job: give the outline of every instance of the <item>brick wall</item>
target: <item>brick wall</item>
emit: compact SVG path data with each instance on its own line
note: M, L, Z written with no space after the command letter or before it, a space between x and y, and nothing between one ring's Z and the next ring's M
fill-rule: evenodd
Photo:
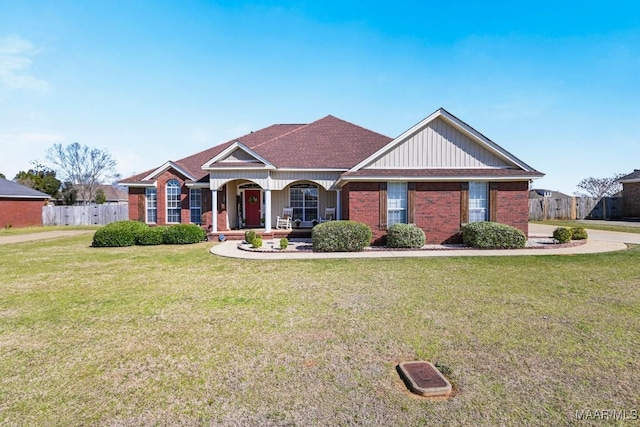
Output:
M461 219L460 216L460 201L461 183L451 182L452 183L416 183L415 196L414 223L425 231L426 244L439 244L447 242L457 242L461 240L459 236Z
M521 182L500 182L496 183L498 192L497 211L497 218L491 218L492 221L498 222L512 226L519 229L528 235L529 202L528 189L528 182L523 181Z
M415 184L414 211L414 223L425 231L426 243L431 244L451 243L460 241L461 212L461 198L462 182L447 182L433 183L423 182ZM343 195L346 200L343 201L343 218L368 224L372 228L374 244L383 242L386 231L379 226L379 183L348 183L343 189ZM497 192L496 218L491 220L513 226L527 233L529 209L528 200L528 182L501 182L494 184Z
M45 203L43 200L19 199L15 198L2 198L0 201L0 229L8 226L16 228L20 227L37 226L42 226L42 209Z
M343 205L343 219L364 223L371 227L373 236L372 237L374 244L379 243L386 235L386 230L381 230L379 224L379 208L380 204L379 197L379 183L356 183L352 182L347 184L343 189L343 194L347 200Z
M189 188L185 186L185 181L184 177L170 170L160 175L157 179L157 225L166 225L166 183L172 179L176 179L180 183L181 189L180 199L181 215L180 223L187 224L191 223L189 195ZM128 199L129 201L129 219L134 220L145 221L146 217L146 209L145 188L130 187ZM202 226L206 228L212 224L211 190L206 189L201 189L202 215ZM218 230L228 230L227 220L226 205L224 209L217 210ZM221 207L220 202L222 195L226 190L226 185L218 194L219 207Z
M623 183L623 216L631 218L640 218L640 183Z
M129 215L129 219L135 221L140 221L144 222L146 218L146 211L145 192L145 188L134 187L130 187L128 197Z

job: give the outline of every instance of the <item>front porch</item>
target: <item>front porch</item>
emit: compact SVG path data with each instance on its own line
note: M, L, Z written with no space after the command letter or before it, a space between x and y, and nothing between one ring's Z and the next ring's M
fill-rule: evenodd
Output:
M236 231L243 236L246 229L256 229L260 234L270 236L274 235L285 237L298 234L309 237L310 231L295 233L296 230L311 229L314 225L324 221L340 219L341 189L332 187L334 181L326 180L294 179L299 177L278 180L276 185L272 176L267 175L267 179L248 178L231 179L227 176L211 180L211 204L215 214L207 217L203 222L209 226L210 234L234 236ZM285 216L291 218L293 230L277 230L278 217L283 217L285 208L289 211Z

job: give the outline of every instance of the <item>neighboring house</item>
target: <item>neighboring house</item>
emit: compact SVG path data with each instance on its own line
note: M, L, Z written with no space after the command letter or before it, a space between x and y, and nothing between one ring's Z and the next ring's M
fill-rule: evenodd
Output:
M42 208L51 197L50 195L16 183L5 179L0 178L0 227L17 227L38 226L42 225Z
M327 207L335 208L335 217L366 223L372 228L374 240L379 243L393 223L414 223L425 231L427 243L438 243L459 240L460 227L465 223L487 220L508 224L528 232L528 182L544 176L444 109L439 109L395 139L390 138L329 115L310 124L278 124L262 129L177 161L170 161L156 168L125 179L120 183L129 187L130 218L153 224L192 223L202 224L214 233L241 227L263 227L265 233L270 233L284 207L293 207L293 219L299 219L302 227L311 227L314 220L321 219Z
M529 198L532 199L546 198L557 199L571 199L572 197L561 192L552 190L544 189L533 189L529 191Z
M640 218L640 170L636 169L633 172L618 179L618 180L623 186L622 194L623 202L623 216L629 218Z
M95 204L95 199L98 189L102 189L105 195L105 204L128 204L128 193L124 190L113 185L103 184L98 184L93 192L91 200L85 203L81 184L73 187L78 189L77 196L76 205Z

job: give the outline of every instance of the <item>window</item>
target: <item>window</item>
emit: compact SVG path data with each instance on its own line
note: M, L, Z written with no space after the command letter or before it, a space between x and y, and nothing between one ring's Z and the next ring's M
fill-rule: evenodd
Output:
M167 223L180 223L180 183L174 179L167 182L166 187L166 195L167 217Z
M293 208L293 220L300 219L298 220L309 222L318 219L318 190L317 186L305 184L297 184L290 187L290 207Z
M157 188L145 188L146 208L146 223L157 223Z
M487 221L488 219L488 182L469 182L469 223Z
M407 182L389 182L387 185L387 227L391 227L393 224L400 223L407 223Z
M194 224L201 224L202 203L201 190L197 188L192 188L189 195L190 205L190 222Z

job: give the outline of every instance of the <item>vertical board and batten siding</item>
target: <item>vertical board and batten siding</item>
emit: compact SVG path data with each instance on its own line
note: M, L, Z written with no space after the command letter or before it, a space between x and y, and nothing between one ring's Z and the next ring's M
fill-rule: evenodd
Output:
M450 167L465 168L514 166L491 152L472 139L441 119L436 119L427 126L373 162L365 168L377 169L388 168L405 168L409 169L422 168L445 168Z
M311 171L307 172L303 171L275 171L271 173L271 189L276 190L281 190L293 183L307 181L315 183L326 189L331 189L335 184L341 175L341 172L327 171Z
M322 172L312 171L308 172L302 171L291 171L249 170L242 171L210 171L210 182L211 188L220 188L228 182L235 180L249 180L257 184L264 189L281 190L292 183L304 181L309 181L314 182L326 189L332 188L341 175L341 172L326 171Z
M42 209L42 223L45 226L60 225L105 225L116 221L127 220L129 219L128 205L88 205L86 206L44 206Z

